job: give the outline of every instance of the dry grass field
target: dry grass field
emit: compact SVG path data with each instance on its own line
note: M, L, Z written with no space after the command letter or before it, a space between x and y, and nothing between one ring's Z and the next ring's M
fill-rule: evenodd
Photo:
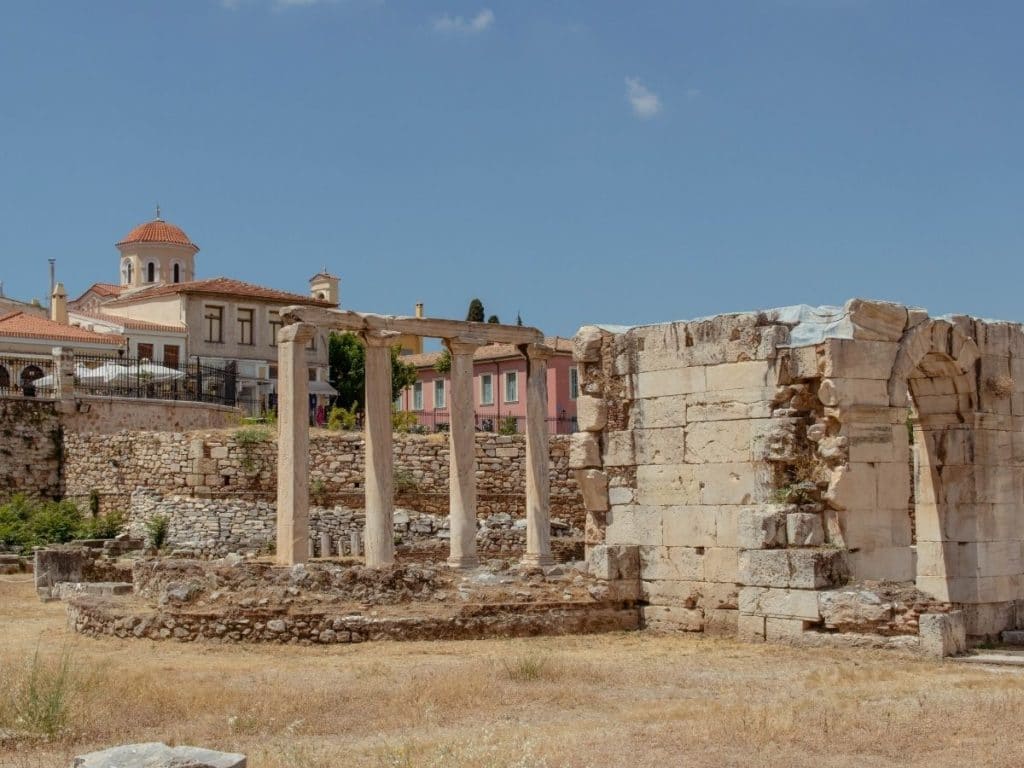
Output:
M639 634L443 643L385 643L327 647L226 646L87 639L67 632L62 603L40 605L26 576L0 577L0 730L23 730L29 720L37 731L65 727L54 737L8 739L0 748L0 767L61 768L77 753L125 742L160 740L248 753L253 768L465 766L473 768L628 766L1018 766L1024 764L1024 675L952 663L939 664L884 652L805 650L695 638ZM64 702L46 696L64 658Z

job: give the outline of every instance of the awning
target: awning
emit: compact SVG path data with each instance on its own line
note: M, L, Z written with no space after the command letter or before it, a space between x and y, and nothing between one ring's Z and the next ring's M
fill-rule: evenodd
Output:
M329 383L320 381L309 382L309 394L333 396L337 396L338 392Z

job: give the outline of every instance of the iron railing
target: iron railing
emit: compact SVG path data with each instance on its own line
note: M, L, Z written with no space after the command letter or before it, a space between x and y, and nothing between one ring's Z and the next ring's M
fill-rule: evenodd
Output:
M18 357L0 354L0 396L18 395L31 397L51 395L54 388L54 362L51 356L32 356ZM35 382L43 380L44 386L37 386Z
M493 413L475 413L475 431L504 434L525 434L527 417L523 415L500 415ZM431 411L413 411L418 421L421 432L445 432L449 430L451 421L450 412L446 410L435 410ZM547 417L546 420L549 434L570 434L578 431L576 416Z
M181 400L235 406L237 402L238 375L234 362L222 368L203 364L198 357L181 364L178 360L164 361L141 358L76 355L74 361L74 389L76 394L147 399Z

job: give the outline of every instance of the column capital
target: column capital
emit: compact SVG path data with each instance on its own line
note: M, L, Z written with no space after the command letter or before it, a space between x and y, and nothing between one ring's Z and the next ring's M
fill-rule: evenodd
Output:
M360 334L365 343L369 347L391 347L395 345L401 335L398 331L381 330L379 331L365 331Z
M443 339L443 343L452 355L465 354L473 354L476 349L487 344L486 340L476 337L461 336L457 337Z
M521 353L525 355L529 360L545 361L549 359L554 355L554 351L551 347L541 344L526 344L519 347Z
M314 337L317 327L315 324L299 322L284 326L278 330L277 337L278 343L297 342L307 342Z

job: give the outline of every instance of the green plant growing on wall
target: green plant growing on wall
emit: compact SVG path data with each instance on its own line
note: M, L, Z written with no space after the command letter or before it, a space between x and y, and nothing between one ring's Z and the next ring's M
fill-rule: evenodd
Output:
M97 489L91 489L89 493L89 510L92 517L95 518L99 516L100 506L100 495Z
M419 489L419 482L411 470L404 468L395 468L393 476L393 480L394 488L396 493L414 491Z
M164 515L157 515L146 521L145 526L149 542L151 546L158 550L162 549L166 543L169 532L170 518Z
M326 506L328 497L326 484L321 478L312 479L309 485L309 493L310 501L314 504L321 507Z
M334 406L329 413L327 426L329 430L339 430L350 431L356 428L358 421L358 403L353 403L349 409L342 406Z
M240 464L243 470L252 473L256 468L256 446L267 441L271 438L271 433L266 427L245 427L236 431L234 436L236 444L241 452Z
M518 433L518 419L514 416L507 416L500 419L498 427L498 433L501 435L514 435Z

